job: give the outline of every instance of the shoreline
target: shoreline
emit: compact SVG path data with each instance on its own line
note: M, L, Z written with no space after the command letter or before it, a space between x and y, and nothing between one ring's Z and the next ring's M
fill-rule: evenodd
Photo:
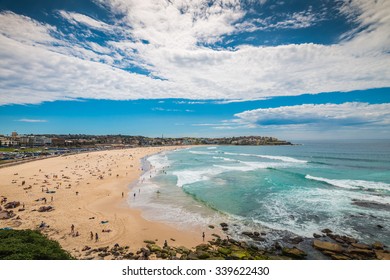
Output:
M268 233L252 231L240 232L246 240L219 236L232 233L230 225L224 223L200 227L196 230L179 228L171 224L143 218L142 209L131 207L127 202L132 190L131 185L135 186L143 173L144 163L148 157L165 151L189 147L190 146L158 147L136 148L121 150L97 151L36 161L0 169L0 196L7 197L7 202L1 203L0 216L13 210L14 216L6 219L0 218L0 228L25 229L38 229L49 238L58 241L62 247L77 259L236 259L390 259L390 254L385 245L378 242L371 244L364 244L351 237L337 235L327 228L312 238L304 238L294 235L272 241L267 248L261 247L268 238ZM13 208L4 209L10 202L16 202ZM202 237L202 231L206 233L204 241ZM253 247L253 242L261 245ZM95 240L97 232L99 240ZM41 222L43 227L39 229Z
M74 257L79 258L83 256L82 251L83 247L110 246L117 244L124 246L129 246L132 252L145 246L144 240L152 240L161 246L166 239L169 245L192 247L203 242L202 237L202 232L196 233L190 230L179 229L164 223L146 220L142 217L141 210L129 206L126 201L131 190L129 186L136 183L142 174L141 170L142 164L141 159L163 151L178 149L184 147L154 147L101 151L63 156L6 167L0 169L0 176L7 179L0 181L0 195L7 198L7 202L15 201L20 202L20 206L10 210L14 212L15 218L0 220L0 228L9 227L15 229L37 229L42 221L46 226L40 230L50 238L58 241L63 248L71 253ZM43 207L48 207L49 211L39 212ZM97 233L99 241L94 241Z

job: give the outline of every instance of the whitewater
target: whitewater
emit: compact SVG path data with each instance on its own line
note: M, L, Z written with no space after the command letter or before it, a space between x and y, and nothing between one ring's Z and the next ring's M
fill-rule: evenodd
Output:
M286 232L306 237L310 237L325 228L331 228L335 233L352 236L364 242L372 242L378 240L390 246L390 145L389 141L381 140L353 141L299 141L300 145L284 146L225 146L197 147L154 155L145 159L144 166L147 171L134 188L142 193L131 206L141 208L146 219L163 221L187 228L193 226L204 227L224 221L234 225L229 234L240 239L240 232L248 229L270 232Z

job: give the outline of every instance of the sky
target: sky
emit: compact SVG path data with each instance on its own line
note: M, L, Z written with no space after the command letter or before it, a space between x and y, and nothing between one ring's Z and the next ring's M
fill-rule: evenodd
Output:
M390 139L390 0L346 0L216 0L82 0L42 0L28 1L0 0L0 134L20 133L95 134L114 134L175 137L189 136L202 137L218 137L252 135L274 136L285 140L306 139Z

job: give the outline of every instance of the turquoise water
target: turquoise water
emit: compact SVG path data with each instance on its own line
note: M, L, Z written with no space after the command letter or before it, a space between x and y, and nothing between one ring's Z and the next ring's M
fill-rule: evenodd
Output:
M245 230L281 230L308 237L324 228L331 228L335 233L353 236L365 242L378 240L390 245L390 141L299 142L303 145L289 146L227 146L199 147L154 155L146 160L152 167L143 177L135 188L138 192L136 199L129 199L132 206L141 207L146 218L168 222L185 227L198 225L205 226L223 221L235 224L229 234L233 235Z

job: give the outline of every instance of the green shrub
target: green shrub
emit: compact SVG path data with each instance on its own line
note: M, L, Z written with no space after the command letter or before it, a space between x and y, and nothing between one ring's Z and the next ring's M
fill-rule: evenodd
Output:
M0 260L69 260L73 258L67 251L63 250L57 241L50 240L38 231L28 230L0 230Z

